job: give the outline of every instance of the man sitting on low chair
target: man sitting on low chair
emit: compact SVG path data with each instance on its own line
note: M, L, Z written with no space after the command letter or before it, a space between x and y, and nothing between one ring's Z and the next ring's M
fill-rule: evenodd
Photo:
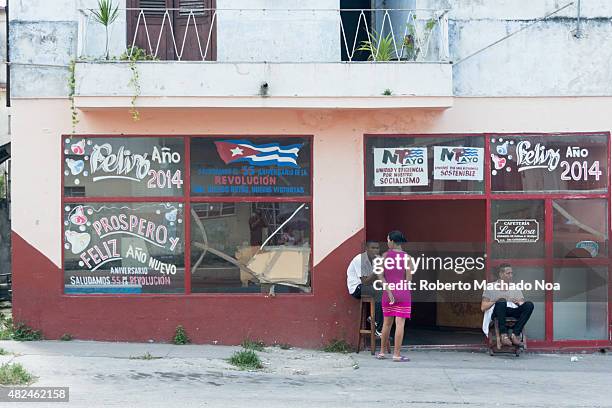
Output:
M494 282L495 288L487 288L483 293L481 306L481 310L485 313L485 322L491 308L493 309L489 321L494 318L498 319L501 343L505 346L521 345L521 334L524 327L533 312L534 307L533 303L529 301L525 301L522 291L517 289L511 289L507 286L512 282L513 274L511 265L506 263L499 265L497 272L498 276L498 280ZM511 336L508 335L508 329L506 325L506 316L518 319L512 330Z

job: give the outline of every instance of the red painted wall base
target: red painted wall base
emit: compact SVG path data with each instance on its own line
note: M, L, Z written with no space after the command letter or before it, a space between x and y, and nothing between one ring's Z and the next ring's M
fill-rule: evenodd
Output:
M359 303L346 292L346 269L353 256L361 251L365 233L361 230L339 246L316 266L312 274L313 293L304 295L286 294L274 296L214 294L126 296L127 295L99 296L65 296L62 289L63 271L13 231L12 233L13 257L13 320L41 330L45 339L57 339L67 332L77 339L142 342L151 339L157 342L170 342L177 325L183 325L193 343L239 344L246 338L262 340L268 344L285 343L301 347L318 348L335 338L342 338L355 345L357 339Z

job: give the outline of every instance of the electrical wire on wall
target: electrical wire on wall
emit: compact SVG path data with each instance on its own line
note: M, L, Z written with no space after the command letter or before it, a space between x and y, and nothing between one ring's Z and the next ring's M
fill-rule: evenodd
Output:
M540 22L549 18L550 17L575 4L575 2L571 2L563 6L542 17L535 20L521 28L511 33L488 45L466 56L461 58L454 63L455 66L483 52L504 41L527 29ZM578 28L580 27L578 24Z

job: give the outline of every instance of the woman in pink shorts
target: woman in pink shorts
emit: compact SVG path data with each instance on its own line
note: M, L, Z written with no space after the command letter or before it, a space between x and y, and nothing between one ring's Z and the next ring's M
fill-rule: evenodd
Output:
M407 253L403 251L401 244L407 241L404 236L400 231L392 231L387 235L388 246L388 250L383 256L385 259L384 268L384 272L380 276L383 286L382 308L384 318L381 339L381 352L377 356L378 359L385 359L385 353L389 352L388 347L391 328L395 319L395 328L393 361L400 362L409 361L408 358L400 355L404 332L405 319L411 317L411 293L407 286L412 277L411 270L412 260ZM387 283L400 284L401 288L392 290L387 287ZM393 264L388 267L386 258L390 258L394 260ZM406 263L408 266L407 270L405 267Z

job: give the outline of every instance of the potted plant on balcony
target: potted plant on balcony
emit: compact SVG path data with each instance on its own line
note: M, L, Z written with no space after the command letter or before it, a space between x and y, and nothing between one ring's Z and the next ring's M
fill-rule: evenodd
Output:
M108 61L109 57L109 26L116 20L119 15L118 6L113 4L112 0L98 0L98 9L91 12L95 21L99 23L105 27L105 57Z
M390 61L396 57L393 37L391 33L384 35L381 31L380 33L373 29L372 34L369 35L370 39L366 41L362 41L359 51L366 51L370 53L368 60L376 62L383 62Z
M436 18L430 18L425 24L422 32L420 36L417 33L416 24L416 20L411 23L407 23L406 35L404 37L400 59L407 61L416 61L421 56L427 54L430 37L433 30L437 23Z

